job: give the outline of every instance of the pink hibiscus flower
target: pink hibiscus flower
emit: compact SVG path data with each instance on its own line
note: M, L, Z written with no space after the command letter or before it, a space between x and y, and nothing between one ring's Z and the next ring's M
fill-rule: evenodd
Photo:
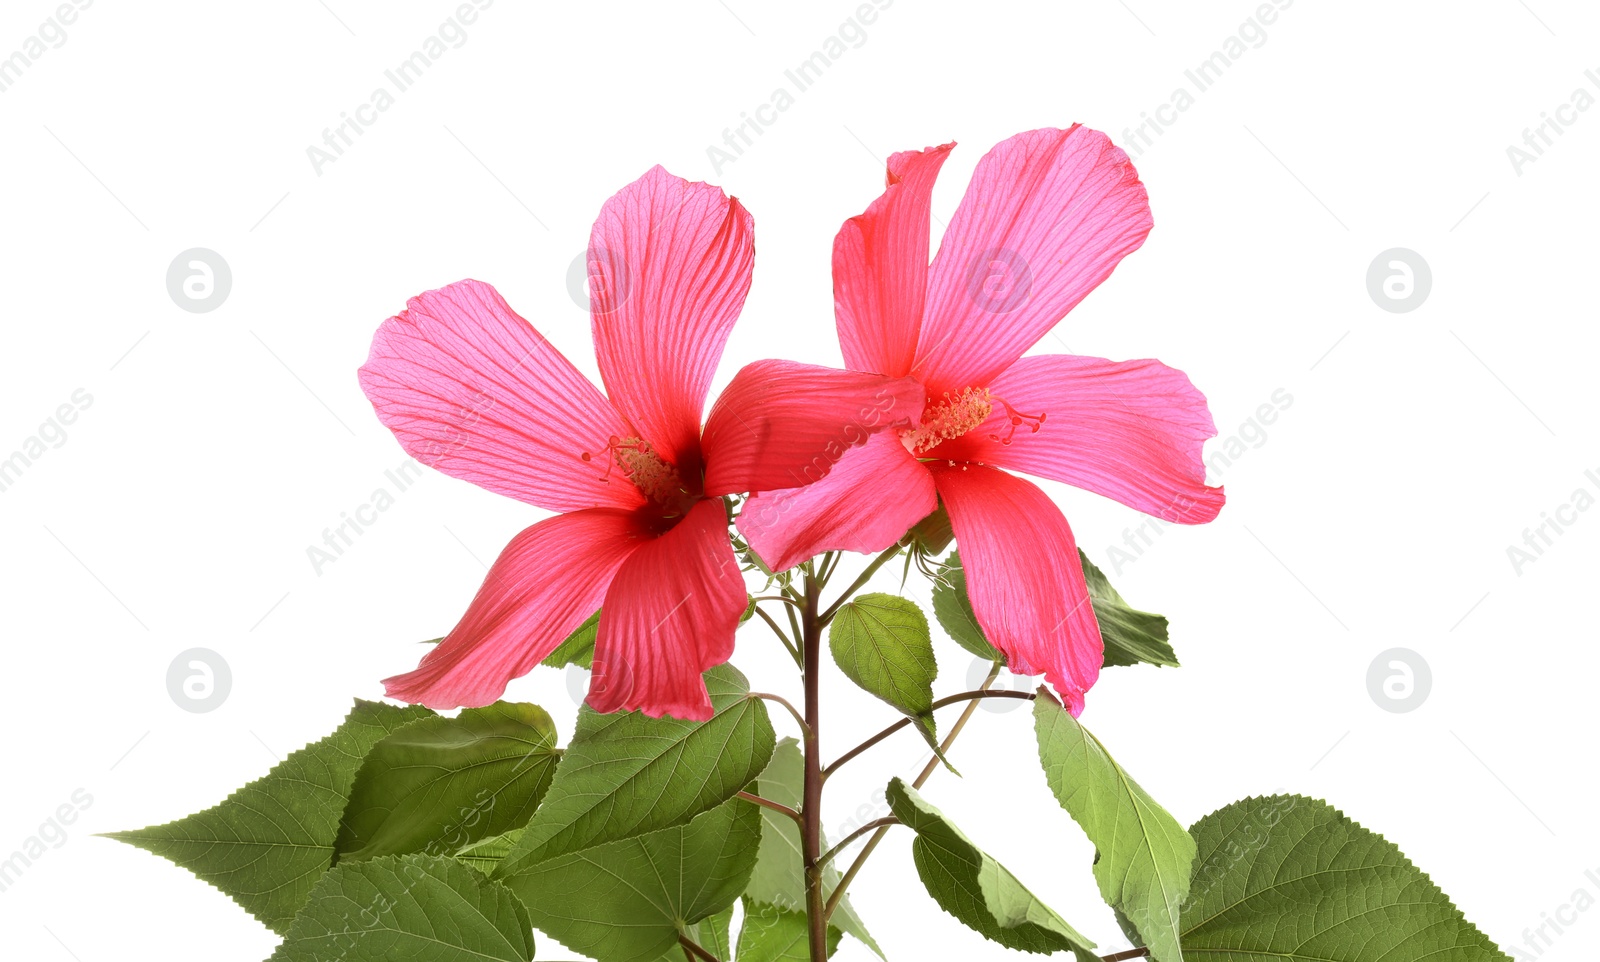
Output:
M657 166L604 204L588 248L593 335L605 396L488 285L471 279L419 296L380 326L359 379L380 418L413 457L447 474L558 514L521 531L500 554L462 619L414 671L384 681L389 696L439 709L492 704L510 680L527 673L597 609L601 611L588 704L600 712L628 709L700 720L712 715L701 673L728 660L748 596L728 533L727 494L796 484L824 474L845 449L920 408L921 390L914 381L772 361L749 365L736 375L701 428L701 413L713 373L749 288L753 260L752 217L715 187L683 181Z
M910 376L923 386L923 409L911 428L877 434L845 456L826 479L805 488L759 494L747 504L738 528L768 565L778 571L826 550L881 551L943 502L960 549L972 605L980 624L1017 674L1043 674L1077 715L1101 667L1103 649L1073 535L1061 512L1039 488L1000 469L1008 468L1075 485L1173 522L1202 523L1215 517L1224 502L1223 489L1206 487L1200 449L1216 432L1204 398L1182 373L1152 360L1117 362L1081 356L1022 356L1143 241L1152 225L1146 192L1127 156L1098 131L1078 127L1024 132L999 144L981 160L930 267L930 191L952 144L890 157L886 191L861 214L846 221L835 240L833 260L837 329L848 368L895 377Z

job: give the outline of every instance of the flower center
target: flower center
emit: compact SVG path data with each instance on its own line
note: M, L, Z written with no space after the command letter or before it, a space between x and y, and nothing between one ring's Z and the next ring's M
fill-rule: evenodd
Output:
M953 395L946 391L940 399L929 398L925 405L920 426L901 432L902 443L915 455L920 455L945 441L960 437L987 420L993 409L993 403L987 389L969 387Z
M604 451L610 455L606 471L602 478L609 483L612 468L618 468L648 498L659 506L681 510L689 493L675 467L663 459L646 440L636 437L621 438L611 436ZM593 461L594 457L588 452L581 452L583 461Z
M920 426L901 432L902 442L913 455L920 456L946 441L961 437L987 421L998 404L1005 412L1006 429L1004 436L990 433L989 438L1006 445L1010 445L1018 427L1028 423L1031 434L1039 431L1045 420L1046 414L1030 415L1017 412L1003 399L993 396L987 388L968 387L958 392L945 392L940 399L927 398Z

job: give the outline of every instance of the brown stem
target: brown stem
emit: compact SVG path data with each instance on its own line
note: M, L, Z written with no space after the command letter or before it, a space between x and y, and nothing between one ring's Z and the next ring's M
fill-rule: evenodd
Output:
M881 567L899 553L900 547L894 546L879 554L863 571L858 577L820 617L818 627L826 627L840 608L854 595L857 590L864 586Z
M802 632L797 615L796 607L791 605L785 605L783 609L791 630L790 637L794 639L796 647L801 644ZM804 664L803 657L797 647L795 653L797 657L797 665L804 670ZM785 593L790 593L790 589L785 589Z
M824 559L819 576L821 586L825 588L829 580L835 572L842 557L842 552L830 552L824 555Z
M806 727L804 731L804 785L801 826L803 863L805 872L810 958L812 962L828 962L827 929L821 860L821 804L823 783L819 740L822 619L818 614L819 590L815 577L808 567L805 578L804 606L800 616L804 670Z
M887 834L890 826L884 826L877 829L840 880L824 908L823 917L825 922L837 908L848 888L878 845ZM940 753L948 753L954 742L976 711L980 702L979 698L971 698L962 714L941 744ZM938 768L940 759L932 757L913 783L913 788L920 789ZM998 676L1002 666L997 661L977 692L986 692L991 688Z
M825 779L846 763L912 723L910 716L901 719L846 753L825 768L823 774ZM1007 691L976 690L942 698L932 704L933 711L959 702L995 698L1009 698L1025 700L1033 700L1038 696L1034 693Z
M863 835L880 828L885 828L900 824L900 820L893 816L875 820L855 831L826 852L819 860L819 865L825 865L836 857L838 853Z
M746 791L739 791L736 797L780 813L794 820L799 824L802 824L802 814L778 802L770 800Z
M789 638L771 616L758 605L755 609L755 613L768 625L784 646L786 650L795 661L798 667L801 663L801 655Z
M1148 948L1141 947L1101 957L1103 962L1124 962L1128 960L1147 957L1149 953Z
M685 935L680 934L679 943L688 955L703 962L721 962L716 957L690 939Z
M782 595L763 595L761 596L752 596L751 600L758 601L773 601L794 606L798 608L802 606L793 599Z
M775 694L760 692L750 692L748 697L770 701L780 705L788 711L801 727L802 732L809 726L805 719L797 709L786 699Z

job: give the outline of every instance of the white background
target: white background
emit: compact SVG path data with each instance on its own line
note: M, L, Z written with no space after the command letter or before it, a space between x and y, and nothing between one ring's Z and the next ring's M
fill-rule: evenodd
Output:
M595 371L586 320L565 281L602 201L653 164L726 187L754 212L758 253L754 287L718 377L767 355L836 364L828 257L834 231L881 190L883 156L958 139L934 199L946 221L982 151L1017 131L1078 121L1125 136L1254 12L1255 2L896 3L735 162L716 172L706 152L853 14L853 0L814 3L496 4L338 160L316 174L306 153L454 11L454 2L295 1L250 6L186 2L94 4L0 98L0 263L7 300L0 343L0 458L19 448L80 387L94 402L0 498L7 711L0 856L21 845L79 788L93 804L0 898L6 957L42 960L262 960L276 939L226 898L177 868L91 833L159 823L210 805L335 723L453 624L500 546L538 515L523 505L430 473L319 576L305 550L377 489L405 455L373 416L354 379L375 327L414 294L471 275L491 282L585 371ZM1217 474L1230 503L1213 525L1169 530L1113 580L1134 603L1169 615L1184 668L1108 670L1084 719L1144 786L1186 823L1240 796L1283 790L1323 797L1396 842L1508 951L1583 890L1600 897L1600 835L1593 820L1596 510L1518 573L1506 553L1600 468L1593 391L1597 108L1518 174L1505 151L1600 68L1600 11L1550 0L1404 4L1299 0L1137 160L1157 221L1148 243L1037 348L1121 358L1156 356L1187 371L1209 397L1223 443L1280 387L1294 399L1258 445ZM1044 790L1026 711L980 714L927 795L1107 952L1126 945L1092 886L1090 845ZM915 881L904 837L892 836L859 881L856 903L891 958L999 958L1003 953L938 912ZM211 314L180 311L164 287L169 262L193 246L219 251L234 272L231 297ZM1415 249L1432 265L1432 296L1411 314L1380 311L1365 288L1368 263L1391 247ZM231 697L206 715L175 706L164 677L174 654L197 645L218 650L233 668ZM1374 656L1399 645L1432 665L1432 695L1410 714L1380 710L1365 681ZM876 785L922 761L913 743L899 740L857 761L831 794L830 832L848 828ZM1142 517L1102 498L1048 485L1096 562ZM829 754L890 720L889 709L829 678ZM764 688L794 690L774 641L749 628L735 660ZM22 48L56 4L9 0L0 11L0 57ZM1593 959L1600 948L1600 912L1588 911L1542 952L1547 959ZM569 731L573 709L561 672L539 671L509 693L550 706ZM945 645L943 691L966 688L967 657Z

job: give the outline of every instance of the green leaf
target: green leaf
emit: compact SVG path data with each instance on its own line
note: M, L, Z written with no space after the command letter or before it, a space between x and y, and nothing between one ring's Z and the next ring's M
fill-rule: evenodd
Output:
M576 629L543 660L542 664L549 667L561 668L574 664L586 670L591 669L600 616L598 610Z
M488 837L465 845L455 853L455 858L487 875L493 875L499 865L509 853L524 829L518 828L503 834Z
M506 872L547 859L688 822L735 796L760 774L772 756L776 737L763 701L749 697L746 678L729 664L707 671L705 678L715 714L707 723L648 717L638 712L601 715L586 706L581 708L575 734L556 772L552 786L501 872Z
M925 517L909 530L904 540L909 541L916 551L925 556L935 556L944 551L954 539L953 527L946 509L942 501L934 512Z
M722 962L732 962L734 957L731 932L733 905L722 911L697 923L685 926L683 934ZM679 948L671 949L661 958L660 962L687 962L683 950Z
M1079 554L1096 618L1099 624L1105 649L1104 667L1118 667L1142 663L1176 667L1179 662L1168 640L1168 623L1165 617L1132 608L1081 550ZM990 644L977 621L967 593L965 576L958 553L953 551L939 570L940 580L933 587L933 605L936 618L953 640L981 659L1004 662L1004 655Z
M1081 962L1099 962L1092 943L1029 892L1010 872L975 846L937 810L897 777L889 784L888 799L895 816L918 835L911 848L918 872L930 895L947 913L987 938L1009 948L1043 954L1071 950Z
M912 726L946 767L958 774L946 757L938 741L936 720L933 713L933 684L938 668L926 617L916 604L902 597L881 593L863 594L840 608L829 628L829 645L836 663L854 683L915 720Z
M1174 667L1180 664L1168 640L1168 623L1166 617L1138 610L1129 606L1104 575L1080 548L1080 559L1105 648L1104 665L1108 667L1125 666L1141 663Z
M656 962L677 944L681 925L692 925L727 910L747 886L756 861L761 829L760 808L736 799L679 826L526 865L508 873L502 864L501 878L527 905L533 925L577 952L603 962Z
M967 592L965 575L958 552L952 552L939 570L940 580L934 583L932 598L935 617L950 637L969 652L982 659L992 662L1005 662L1005 657L988 640L978 623Z
M429 962L529 962L535 953L529 913L507 887L452 859L413 854L382 857L339 865L322 876L269 962L390 962L397 959L425 959Z
M829 645L837 665L854 683L908 716L924 715L932 710L933 686L938 670L926 617L909 599L882 593L861 595L839 608L829 628Z
M745 893L747 899L763 905L792 910L803 910L806 904L801 833L794 821L786 815L761 807L762 833L759 858ZM760 777L753 791L760 796L798 810L803 802L804 758L795 739L786 737L778 744L771 763ZM830 920L830 925L856 938L882 958L884 954L868 931L846 895L840 902ZM831 897L840 879L838 868L832 861L824 867L824 897ZM821 844L824 852L829 844L824 838Z
M1426 959L1430 962L1505 962L1509 957L1462 915L1445 894L1392 844L1321 801L1295 795L1241 800L1203 818L1191 828L1200 850L1192 894L1184 909L1183 949L1206 957L1247 962L1395 962Z
M738 962L810 962L808 921L805 913L786 910L746 899L744 920L740 932L737 956ZM827 952L830 957L836 950L842 936L837 928L829 926Z
M333 865L340 820L364 756L381 740L409 722L433 715L429 710L359 700L339 728L330 735L289 755L265 776L244 786L215 807L164 825L106 835L173 861L215 886L275 932L285 933L320 875Z
M543 709L529 704L500 702L484 708L464 710L457 718L429 717L412 723L379 742L361 765L347 806L337 844L340 861L414 852L448 856L470 842L526 825L549 786L560 755L554 723Z
M960 773L948 760L938 737L937 720L932 711L924 714L913 716L913 723L911 727L922 737L934 756L948 770L953 774L960 777Z
M1098 849L1093 869L1103 899L1126 915L1160 962L1181 962L1178 922L1181 907L1188 892L1196 848L1192 837L1111 758L1102 744L1054 700L1042 696L1034 701L1034 717L1040 757L1051 791Z

